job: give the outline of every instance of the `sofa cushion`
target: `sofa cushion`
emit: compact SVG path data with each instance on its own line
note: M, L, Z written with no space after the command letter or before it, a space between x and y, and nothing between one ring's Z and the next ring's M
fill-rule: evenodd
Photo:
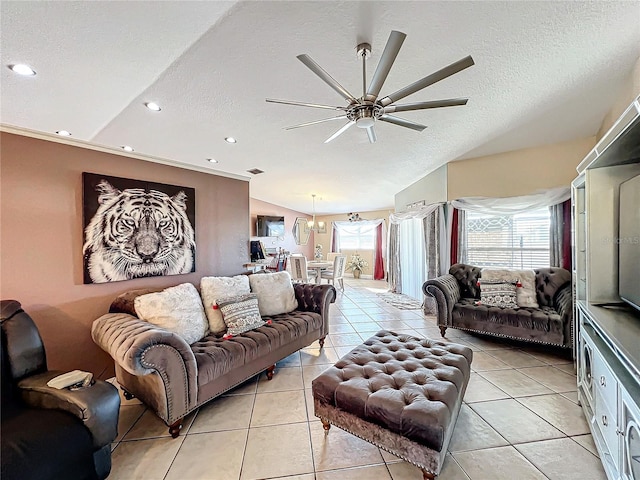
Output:
M227 335L236 335L259 327L265 324L260 315L258 307L258 300L255 294L251 293L238 296L230 297L219 299L217 303L227 328Z
M453 324L458 328L468 329L518 339L538 341L563 345L565 339L563 317L551 307L530 308L526 307L516 309L476 305L474 299L463 299L454 305L452 313Z
M488 281L491 282L500 281L514 283L519 283L522 285L516 289L516 301L518 306L525 307L538 308L536 293L536 273L531 269L508 269L482 268L481 290L483 284Z
M252 292L258 296L258 303L261 316L277 315L290 312L296 309L298 305L290 274L285 271L269 274L256 274L248 276Z
M198 366L198 384L202 386L233 370L251 362L257 358L263 356L296 339L311 333L321 328L322 324L322 316L316 313L297 310L291 313L262 318L266 321L271 319L271 324L246 332L225 340L221 334L211 334L191 346Z
M150 293L136 297L134 302L137 315L141 319L175 333L181 336L187 343L192 344L205 336L209 328L200 297L195 287L190 283L186 283L168 288L161 292Z
M482 280L481 285L481 304L487 306L494 306L508 308L517 308L518 306L516 300L516 285L513 283L496 281L496 282Z
M217 307L218 300L222 298L246 294L250 293L249 279L247 275L239 275L232 277L202 277L200 285L202 301L209 324L210 331L214 333L220 333L226 331L227 327L220 311Z

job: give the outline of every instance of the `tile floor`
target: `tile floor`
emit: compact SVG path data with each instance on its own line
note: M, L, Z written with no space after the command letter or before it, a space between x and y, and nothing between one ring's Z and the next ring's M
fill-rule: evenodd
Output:
M325 435L321 423L313 414L311 380L343 355L382 328L441 339L434 317L423 315L420 310L399 310L379 299L375 293L386 291L386 283L378 281L349 279L331 309L330 332L323 351L315 344L279 362L274 379L268 382L263 373L187 417L180 438L171 439L164 424L135 399L122 403L118 438L113 445L113 466L110 479L250 480L259 479L319 480L422 480L417 468L337 428ZM450 328L445 340L470 346L474 351L471 377L440 480L606 479L581 409L577 404L575 373L571 359L559 352L472 335Z

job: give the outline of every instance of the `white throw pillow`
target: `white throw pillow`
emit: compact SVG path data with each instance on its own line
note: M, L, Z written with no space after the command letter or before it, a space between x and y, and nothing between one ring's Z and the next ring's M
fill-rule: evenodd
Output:
M227 328L217 304L219 299L251 293L249 283L249 279L247 275L239 275L232 277L202 277L200 285L202 300L211 332L216 333L224 332Z
M535 272L530 269L526 270L502 269L482 268L481 282L486 281L493 282L497 281L514 282L518 282L523 286L516 289L517 303L519 307L523 307L540 308L537 302Z
M249 282L251 287L251 291L257 295L260 314L266 316L288 313L296 309L298 305L290 275L287 271L277 272L278 273L249 275Z
M196 288L190 282L165 289L164 291L152 293L136 297L134 303L135 310L139 318L153 324L180 335L187 343L191 344L203 338L208 333L208 324L200 297Z

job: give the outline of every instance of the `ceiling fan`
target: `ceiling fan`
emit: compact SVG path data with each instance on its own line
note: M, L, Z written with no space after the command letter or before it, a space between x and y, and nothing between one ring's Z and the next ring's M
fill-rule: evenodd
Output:
M378 98L383 85L406 37L404 33L392 30L368 89L366 83L366 57L371 53L371 45L367 43L358 44L357 50L362 59L363 96L356 98L306 54L298 55L297 58L345 99L350 103L346 106L333 106L283 100L267 99L266 102L342 111L341 115L291 126L284 128L288 130L335 120L348 119L347 123L327 139L324 143L332 141L354 125L367 131L369 140L372 144L377 140L374 128L376 121L386 122L418 131L424 130L426 126L391 115L391 113L463 105L467 104L468 98L460 98L402 104L394 103L435 83L474 65L472 57L468 56L437 71L383 98Z

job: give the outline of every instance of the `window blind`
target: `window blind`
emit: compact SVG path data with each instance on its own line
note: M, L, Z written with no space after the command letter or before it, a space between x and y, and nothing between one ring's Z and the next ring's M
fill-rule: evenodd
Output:
M467 212L466 224L467 234L467 263L478 266L487 267L520 268L535 268L548 267L550 263L550 213L548 208L542 208L525 213L513 215L495 216L471 212Z

